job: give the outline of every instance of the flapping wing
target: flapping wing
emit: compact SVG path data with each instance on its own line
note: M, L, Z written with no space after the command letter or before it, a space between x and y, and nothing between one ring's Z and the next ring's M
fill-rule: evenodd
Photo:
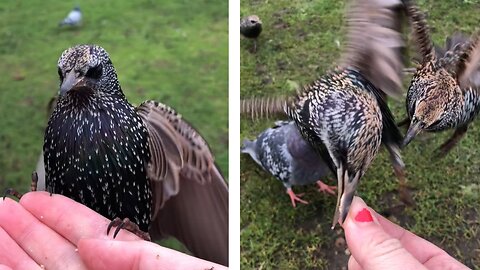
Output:
M149 137L150 150L152 158L148 168L148 174L151 180L154 196L154 216L150 232L153 238L170 235L175 237L185 244L189 250L199 257L226 265L228 261L228 188L223 177L216 166L211 152L206 142L193 127L186 122L172 109L165 105L150 101L146 101L138 107L137 111L146 125L149 132Z
M401 89L404 64L403 54L405 47L405 42L402 36L402 24L405 12L405 8L400 0L390 0L386 1L374 0L358 0L356 1L351 1L348 9L347 18L348 29L346 46L341 63L341 67L354 67L378 88L388 95L393 97L400 98L402 93Z
M469 37L463 35L463 34L457 32L452 35L446 38L445 45L444 47L435 46L435 50L438 61L439 66L444 68L452 74L456 73L458 64L463 52L468 45Z
M468 43L460 58L457 71L456 73L459 84L462 89L465 89L471 87L480 91L480 31L477 31L472 37Z

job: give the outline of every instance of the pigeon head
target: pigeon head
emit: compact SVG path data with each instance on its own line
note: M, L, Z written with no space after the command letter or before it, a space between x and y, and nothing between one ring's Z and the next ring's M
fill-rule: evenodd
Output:
M95 45L78 45L68 49L63 52L58 61L58 72L60 80L60 88L59 93L62 98L73 98L93 96L101 96L119 94L123 97L115 70L107 52L102 47Z

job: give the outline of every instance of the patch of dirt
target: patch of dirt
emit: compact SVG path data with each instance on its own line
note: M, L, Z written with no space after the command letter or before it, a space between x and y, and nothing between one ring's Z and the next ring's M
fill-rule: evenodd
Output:
M350 252L347 247L343 229L337 228L332 233L327 244L323 247L324 251L324 256L326 260L327 260L329 264L328 269L347 269L349 257L350 257ZM330 228L327 229L330 230Z
M387 207L377 212L396 224L398 224L403 227L409 227L413 225L415 221L414 221L413 217L409 216L405 214L406 205L400 201L398 195L398 191L393 191L385 193L380 199L378 203Z

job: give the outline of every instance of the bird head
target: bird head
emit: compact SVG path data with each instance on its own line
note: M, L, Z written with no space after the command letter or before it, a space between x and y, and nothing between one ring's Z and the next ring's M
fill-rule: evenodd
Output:
M94 45L78 45L68 49L63 52L58 61L58 72L60 80L60 86L59 93L61 98L69 97L94 95L100 93L105 95L112 94L119 94L123 96L120 88L115 70L107 52L102 47Z
M435 130L436 126L442 122L447 114L452 113L452 108L457 107L450 105L454 102L456 102L463 98L459 87L454 78L443 69L439 69L428 76L421 78L414 79L410 88L421 87L424 89L424 94L416 103L409 128L403 142L403 146L405 146L417 135L424 129Z
M262 23L262 22L258 16L256 15L251 15L246 18L246 23L250 26L261 25Z

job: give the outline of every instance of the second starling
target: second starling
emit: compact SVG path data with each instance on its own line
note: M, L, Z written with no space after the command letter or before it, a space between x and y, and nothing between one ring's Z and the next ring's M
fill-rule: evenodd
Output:
M241 19L240 24L240 33L245 37L253 40L254 47L253 48L253 52L256 52L257 48L257 39L262 31L262 22L258 16L256 15L251 15L245 17Z
M447 40L446 47L435 50L431 41L428 26L421 11L416 7L412 6L408 11L412 24L414 38L422 59L420 67L416 71L409 86L406 101L407 113L410 120L410 125L403 143L405 145L412 141L415 136L422 131L436 132L455 128L454 135L439 147L437 154L441 157L446 155L466 133L469 125L480 111L480 32L475 33L471 39L465 39L462 35L456 34Z

